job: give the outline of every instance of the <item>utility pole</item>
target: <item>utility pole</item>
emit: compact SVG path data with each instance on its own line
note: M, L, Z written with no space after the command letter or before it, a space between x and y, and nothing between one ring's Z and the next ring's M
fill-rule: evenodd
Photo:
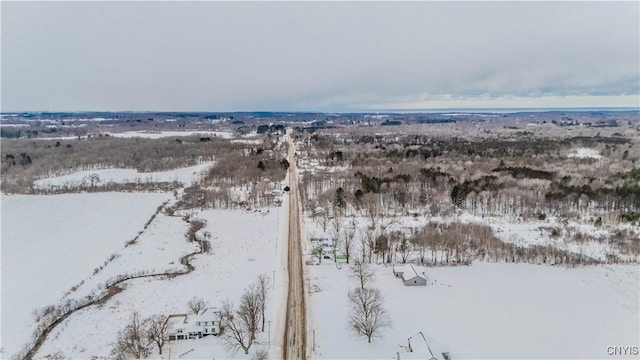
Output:
M270 350L270 328L271 320L267 320L268 326L268 346Z

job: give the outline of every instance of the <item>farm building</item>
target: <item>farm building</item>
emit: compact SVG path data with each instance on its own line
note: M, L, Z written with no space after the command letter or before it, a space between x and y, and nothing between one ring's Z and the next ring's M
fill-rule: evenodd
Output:
M402 279L405 286L426 286L427 279L424 273L419 273L412 264L405 264L403 265L394 265L393 270L394 276Z
M168 316L167 321L168 339L172 340L195 339L210 335L219 335L221 319L220 312L217 308L207 308L197 315L177 314Z

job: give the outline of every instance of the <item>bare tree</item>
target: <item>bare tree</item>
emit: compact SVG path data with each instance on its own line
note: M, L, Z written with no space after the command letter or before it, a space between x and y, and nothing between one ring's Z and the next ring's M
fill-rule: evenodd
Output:
M372 258L373 252L376 247L376 236L377 232L374 228L368 227L364 232L364 236L361 237L362 248L363 256L363 262L365 255L365 248L366 250L366 254L367 260L370 264L372 262Z
M236 352L241 349L247 354L252 344L253 340L251 333L246 324L241 317L236 316L236 311L234 306L230 301L226 301L222 304L221 311L221 317L225 330L222 335L225 340L227 347L235 353Z
M384 263L385 261L385 255L390 249L390 240L389 236L385 233L383 232L378 235L375 239L375 245L374 250L376 255L376 259L377 259L381 256Z
M318 200L318 207L314 208L312 213L312 217L315 218L323 230L325 233L330 222L330 215L328 211L329 207L324 208L319 206L321 204L331 205L331 201L325 198L325 199Z
M391 326L391 322L383 306L383 300L379 290L371 288L357 288L349 293L349 300L351 304L351 309L350 313L349 326L352 331L359 335L364 335L370 343L373 338L379 335L382 328Z
M358 282L361 289L364 289L369 282L373 280L374 274L373 272L367 263L360 260L361 259L356 259L353 264L350 268L350 275L355 278Z
M251 284L245 291L241 298L240 305L237 314L250 332L250 335L252 342L255 338L255 334L259 327L258 325L260 317L261 304L259 291L255 285Z
M410 240L413 245L418 248L418 255L421 264L424 264L426 260L427 241L426 238L426 229L422 229L415 233Z
M130 321L118 335L115 345L111 353L117 359L126 359L130 357L137 359L146 358L148 355L152 344L148 337L145 333L143 323L139 317L138 313L134 313Z
M397 251L399 251L401 256L402 262L404 265L407 261L410 249L410 245L408 240L405 234L403 233L402 233L400 234L401 238L400 242L396 247Z
M266 274L262 274L258 276L256 285L256 289L258 294L259 308L259 314L261 318L261 331L264 332L265 322L265 311L267 298L268 294L269 280L268 276Z
M322 246L314 246L312 250L312 255L318 257L319 263L322 263L323 250Z
M347 228L345 232L345 236L344 240L343 247L345 254L346 259L346 263L349 264L349 261L351 253L353 248L356 231L357 225L355 221L355 217L353 218L352 219L352 227Z
M165 343L168 339L167 318L161 315L155 315L148 318L143 322L146 334L149 340L156 344L158 348L159 355L162 355L162 350Z
M198 297L194 297L188 302L188 306L191 311L194 315L197 315L208 306L208 302L205 300L201 298Z
M337 250L341 244L341 234L342 226L344 218L344 211L341 207L333 206L333 216L334 214L332 225L333 225L331 230L333 237L333 251L334 261L337 261Z
M365 212L367 217L369 221L369 226L371 229L375 229L380 219L379 206L379 195L370 193L363 196L363 201L362 201Z
M97 173L93 173L87 176L82 180L87 179L85 180L90 182L91 189L92 188L97 184L100 182L100 178L98 174Z

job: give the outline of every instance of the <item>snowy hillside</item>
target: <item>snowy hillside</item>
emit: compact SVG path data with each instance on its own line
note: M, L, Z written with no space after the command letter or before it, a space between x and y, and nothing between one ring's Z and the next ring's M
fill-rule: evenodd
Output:
M162 202L170 198L170 194L146 193L98 193L94 194L74 194L43 196L32 196L22 195L2 196L2 345L4 354L11 354L19 350L22 345L30 339L34 326L33 310L44 306L56 304L69 289L86 278L111 255L123 248L126 242L134 238Z

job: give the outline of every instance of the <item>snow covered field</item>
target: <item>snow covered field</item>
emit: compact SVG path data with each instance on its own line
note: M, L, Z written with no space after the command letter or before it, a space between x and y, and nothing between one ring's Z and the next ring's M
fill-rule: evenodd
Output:
M191 131L129 131L113 133L108 133L110 136L124 138L141 138L156 139L168 137L172 137L195 136L193 135L203 136L220 137L226 139L230 139L234 137L234 134L231 132L227 132L199 130L193 130Z
M475 263L468 267L445 267L424 269L429 281L427 287L406 287L393 275L391 266L375 265L376 279L372 286L379 288L385 300L385 306L392 320L392 328L384 330L383 337L370 344L363 338L352 335L347 328L348 314L347 291L357 286L354 280L349 278L347 265L340 270L331 263L308 267L311 287L317 289L310 296L311 321L308 326L312 336L315 331L315 350L312 357L326 359L360 359L367 358L388 359L403 351L401 345L406 346L408 338L422 331L436 356L441 359L441 352L450 352L453 359L474 358L518 358L522 359L555 358L608 358L607 346L638 346L640 331L638 306L640 277L638 265L583 267L571 269L539 265ZM416 337L413 344L422 340Z
M44 189L55 187L69 187L71 188L89 184L88 177L94 174L98 175L99 179L95 184L97 186L110 183L145 183L168 182L176 181L188 186L198 179L204 171L212 165L212 162L206 162L195 166L175 169L167 171L142 173L134 169L104 169L80 171L66 175L42 179L34 181L34 187Z
M372 286L381 290L393 327L383 331L382 336L369 345L364 337L357 337L348 330L348 290L356 288L357 282L349 277L349 266L341 262L341 269L330 259L323 259L321 265L306 266L307 276L306 285L310 287L308 333L310 358L325 359L388 359L405 350L408 338L422 331L437 358L442 359L441 352L449 352L454 359L473 358L516 358L523 359L558 358L608 358L607 346L638 346L640 337L639 307L640 299L640 268L637 264L567 268L559 266L475 262L470 266L424 268L429 284L425 287L407 287L392 274L392 265L372 265L377 275ZM475 222L490 225L502 240L524 246L552 244L562 249L601 258L608 252L616 252L609 245L595 242L575 243L553 239L539 229L556 224L558 220L520 222L503 218L483 218L464 214L448 218L435 217L428 220L439 222ZM404 216L387 219L389 231L425 226L426 218ZM306 217L306 238L332 238L332 224L330 220L326 233L320 228L320 220L315 221ZM368 224L367 218L357 217L357 228L352 255L358 252L360 240ZM569 224L583 232L598 236L604 231L589 225ZM307 240L305 254L311 260L311 244ZM422 341L419 336L412 339L412 346ZM349 218L344 220L344 227L352 226Z
M586 148L575 148L570 151L568 155L569 158L579 158L583 159L587 158L598 159L602 159L603 157L598 150L594 149Z
M184 313L188 312L187 303L194 296L206 299L211 306L218 306L227 298L237 304L244 289L261 274L267 274L272 282L275 278L275 287L269 292L267 319L271 321L270 330L259 334L258 341L251 349L251 354L260 347L267 348L271 340L270 356L280 358L286 296L285 285L287 212L286 203L281 207L253 211L209 210L194 214L195 218L206 220L206 227L200 231L210 233L211 249L209 253L195 256L191 262L195 269L192 273L169 279L146 278L127 282L126 290L111 299L101 307L93 307L77 312L59 326L50 336L38 353L37 358L60 351L69 358L85 358L108 356L119 329L123 328L135 310L143 317L150 315ZM203 339L174 341L166 347L162 357L192 359L215 358L230 358L221 338L208 337ZM137 257L123 255L121 260L130 263L137 261ZM152 258L146 250L137 255L142 258ZM251 356L238 353L234 358L248 358ZM141 244L150 239L140 238ZM158 232L153 236L162 236L162 232ZM160 358L156 352L152 357ZM150 237L153 224L149 229ZM185 242L184 237L178 241Z
M168 200L172 195L163 193L94 193L42 196L14 195L1 197L2 238L2 329L1 338L4 357L16 352L30 339L34 326L33 309L56 304L70 288L86 278L111 255L123 248L126 242L134 238L162 202Z

